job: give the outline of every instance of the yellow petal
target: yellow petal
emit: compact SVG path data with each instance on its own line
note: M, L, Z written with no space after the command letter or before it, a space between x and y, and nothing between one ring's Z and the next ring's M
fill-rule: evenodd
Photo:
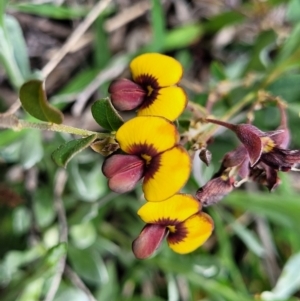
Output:
M175 146L175 147L162 153L158 155L151 161L150 165L146 171L143 184L143 189L146 200L153 202L158 201L162 201L172 196L178 192L185 184L189 177L191 169L191 164L189 155L183 147L179 146Z
M162 54L156 53L147 53L139 56L132 60L130 64L130 68L132 73L133 80L142 85L143 86L144 84L148 85L151 80L155 80L154 86L159 87L164 87L173 85L178 83L181 78L183 73L183 69L180 63L173 58Z
M136 117L123 124L118 130L116 134L116 138L120 145L120 148L125 152L129 154L140 155L146 155L152 157L159 153L171 148L177 143L179 139L179 135L175 126L171 122L164 118L155 116L142 116L140 117Z
M141 207L137 212L140 217L145 223L152 224L161 224L166 226L173 225L177 222L182 222L191 216L195 214L201 210L201 203L191 195L185 194L177 194L166 200L159 202L148 202Z
M159 89L156 97L153 101L149 102L149 105L143 106L138 110L138 115L141 116L143 115L162 116L172 121L173 121L182 113L186 106L187 102L187 96L182 88L175 86L171 86L173 87L168 87Z
M171 249L176 252L181 254L185 254L193 251L202 245L210 236L213 230L214 226L213 221L210 216L202 212L194 215L190 217L185 221L177 226L174 233L170 232L167 238L168 244Z

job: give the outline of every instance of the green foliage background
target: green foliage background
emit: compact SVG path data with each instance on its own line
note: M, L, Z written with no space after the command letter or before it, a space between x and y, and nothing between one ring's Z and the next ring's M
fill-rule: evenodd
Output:
M174 254L165 244L153 258L143 261L136 260L131 251L131 243L144 226L135 213L143 202L140 187L127 195L116 195L108 190L106 180L101 172L102 157L88 148L71 160L66 169L58 167L52 160L51 155L61 144L71 140L71 135L62 133L51 134L34 130L13 131L8 129L0 132L0 301L67 300L77 301L96 300L152 300L210 300L214 301L287 300L299 300L300 278L300 228L299 173L281 174L282 184L275 192L270 193L258 186L248 184L228 196L219 204L208 209L215 222L215 232L206 244L195 252L185 256ZM300 98L300 4L299 0L235 1L232 7L224 1L178 1L177 6L170 1L153 0L144 14L126 25L125 36L131 31L146 27L150 35L149 40L132 49L128 46L116 51L110 48L112 36L105 28L105 23L122 12L121 0L111 4L92 25L93 41L89 57L81 68L50 95L50 103L64 111L69 120L76 119L71 108L76 98L96 76L114 68L124 66L124 76L130 76L126 65L134 55L148 51L155 51L172 55L182 63L185 73L182 83L192 101L203 106L210 97L218 99L213 111L216 117L234 112L236 121L244 121L246 114L238 104L250 94L264 91L284 99L288 104L289 125L292 133L292 148L300 148L299 124ZM27 79L39 77L39 72L33 70L26 49L26 42L14 12L49 18L55 22L80 22L92 8L85 3L76 5L70 1L60 6L50 2L38 5L27 2L0 2L0 61L6 76L0 83L16 92ZM233 148L237 142L232 133L226 132L216 136L210 150L214 157L210 167L198 166L184 191L193 193L210 178L225 152ZM275 107L269 106L255 113L254 124L265 130L275 129L279 122L279 114ZM186 9L188 16L197 16L196 6L204 12L202 18L176 19L180 14L177 9ZM97 91L99 97L106 96L108 83L113 78L105 77ZM0 112L8 110L4 97L0 95ZM20 115L29 122L34 118L22 111ZM94 122L93 130L100 130ZM182 119L190 118L187 113Z

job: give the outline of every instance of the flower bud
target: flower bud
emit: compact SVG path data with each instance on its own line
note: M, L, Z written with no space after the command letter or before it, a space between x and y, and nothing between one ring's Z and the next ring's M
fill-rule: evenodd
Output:
M214 204L218 202L222 199L233 190L233 185L234 179L228 176L224 175L221 176L216 178L214 178L208 182L196 192L196 198L201 202L203 206L209 206Z
M111 95L111 101L114 107L118 110L123 111L132 110L138 108L142 103L146 95L146 91L144 91L142 87L128 79L119 79L112 82L109 87L108 91Z
M139 236L135 239L132 245L132 249L135 256L139 259L145 259L149 257L154 254L154 253L160 246L167 232L166 228L164 226L155 224L147 224L143 229Z
M143 177L144 169L144 161L138 157L133 155L128 155L116 154L107 158L104 162L102 169L103 174L109 179L108 185L111 190L118 193L124 193L129 191L133 189L141 178Z

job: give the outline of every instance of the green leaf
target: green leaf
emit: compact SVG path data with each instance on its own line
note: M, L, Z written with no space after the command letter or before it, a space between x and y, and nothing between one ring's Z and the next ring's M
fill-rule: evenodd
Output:
M163 44L165 37L165 16L163 11L163 7L161 1L157 0L153 0L152 3L151 16L153 35L153 47L159 49L161 44Z
M26 43L23 35L22 30L18 22L13 16L7 15L5 17L5 21L7 33L7 37L11 45L12 45L13 53L15 60L22 75L25 80L29 78L31 74L30 69L30 65L29 60ZM22 49L22 51L19 50Z
M276 35L274 31L270 30L267 31L262 31L258 36L250 52L250 59L244 71L244 75L245 75L249 72L254 70L257 71L264 71L266 67L270 64L270 60L268 52L269 52L269 46L276 42Z
M262 193L258 194L254 193L247 194L236 191L231 193L228 197L224 199L223 203L229 205L255 213L261 216L264 216L271 220L275 223L293 230L294 231L299 231L300 229L299 220L300 204L298 200L298 196L288 195L283 196L278 194ZM284 198L284 202L282 201Z
M100 197L104 196L107 191L107 179L101 171L101 162L95 162L93 167L88 170L84 170L79 166L78 161L73 160L68 167L68 171L70 178L70 188L74 191L75 195L79 196L82 201L93 202L97 201Z
M297 24L293 29L291 33L290 33L277 57L275 63L279 64L280 63L285 63L286 60L291 60L291 56L296 54L295 53L299 51L300 41L300 24ZM299 56L297 56L297 60L299 60Z
M62 242L53 247L50 250L49 249L45 258L45 262L48 267L55 267L61 258L66 255L68 247L67 248L67 243L63 242Z
M84 222L70 227L70 235L75 246L79 249L84 249L90 246L95 242L97 237L97 233L95 228L93 224L90 222Z
M221 30L223 27L231 25L236 23L240 23L245 19L244 15L237 11L232 10L228 10L230 11L211 17L209 21L204 25L205 27L205 32L212 33L210 32L215 32Z
M287 19L291 22L299 22L300 18L300 4L299 0L291 0L289 3L287 11Z
M63 120L63 114L58 110L52 106L48 103L45 91L43 86L43 82L39 80L31 80L21 85L19 96L22 104L25 110L30 114L36 118L43 121L56 123L57 124L61 124Z
M300 257L300 253L298 252L291 257L285 265L281 274L275 286L271 292L262 292L262 298L267 301L268 300L277 301L281 300L285 300L297 291L298 291L300 283L300 275L299 271Z
M31 130L33 131L28 131L24 137L23 137L21 146L20 151L20 161L24 168L27 169L31 168L43 158L44 152L42 143L42 139L41 132L36 130Z
M97 101L93 104L91 108L92 114L96 122L102 127L108 130L112 131L116 131L124 122L120 115L118 113L112 105L108 97Z
M66 143L62 145L56 150L52 153L52 158L58 166L60 166L66 168L67 165L70 160L78 153L89 146L97 137L97 135L95 134L89 136L85 138L73 140Z
M213 77L218 81L226 80L227 77L225 73L224 68L219 62L213 61L211 65L210 66L210 70Z
M298 102L300 97L300 84L299 86L300 79L300 75L298 74L286 74L276 80L267 87L267 90L273 94L273 95L282 97L285 101L290 102Z
M94 58L95 66L100 70L102 69L109 63L111 55L110 46L109 48L110 43L108 41L108 35L105 29L104 22L105 24L106 19L104 15L100 15L96 20L94 25L96 34L94 38L94 43L95 47L94 54Z
M203 26L200 24L189 24L169 31L166 35L163 45L162 50L167 51L185 47L189 45L199 39L202 35L204 31L203 30Z
M50 18L53 19L62 19L64 20L69 19L73 20L74 19L80 18L85 16L88 10L79 6L68 6L70 7L47 4L37 4L25 3L22 3L18 4L9 4L8 7L14 10L21 12L37 15Z
M100 255L95 248L89 248L80 250L76 248L70 244L68 251L68 257L75 271L81 277L86 281L90 283L95 285L108 282L108 276L107 269L105 263Z
M7 0L3 0L5 1L0 1L0 26L3 26L4 17L5 9L7 2Z

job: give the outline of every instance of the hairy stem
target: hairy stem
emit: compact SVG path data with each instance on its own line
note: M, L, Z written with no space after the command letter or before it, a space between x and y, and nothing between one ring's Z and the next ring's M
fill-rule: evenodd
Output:
M76 135L83 136L97 135L97 138L105 138L111 136L111 134L107 133L100 133L83 129L73 127L61 124L57 124L46 122L30 122L25 120L21 120L17 119L14 115L6 116L1 116L0 114L0 127L5 128L9 128L14 130L31 129L47 130L57 132L62 132Z
M225 122L229 120L245 106L255 99L256 95L256 93L252 92L247 94L244 98L229 110L220 119L220 124L223 120ZM195 133L192 138L194 139L198 137L201 132L201 141L208 141L209 138L215 133L218 128L218 126L216 125L212 125L212 126L205 130L205 132L202 132L202 128L199 129L199 132ZM200 138L196 139L199 140L199 139Z

